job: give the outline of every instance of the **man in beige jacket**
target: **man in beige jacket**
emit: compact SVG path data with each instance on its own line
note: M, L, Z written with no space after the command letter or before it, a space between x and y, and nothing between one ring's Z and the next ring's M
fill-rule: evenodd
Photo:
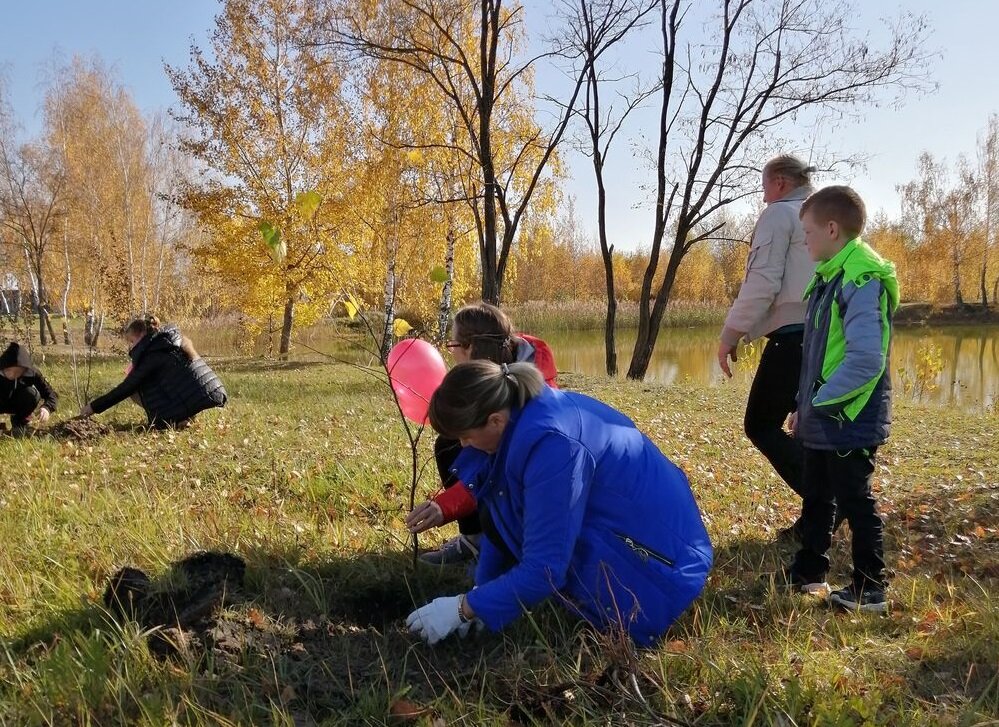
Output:
M728 313L720 338L717 361L726 376L731 377L729 360L738 361L737 347L742 339L749 342L764 336L768 339L748 399L744 422L745 432L754 445L770 462L778 474L800 497L803 493L803 454L801 446L782 428L788 415L794 411L802 356L803 325L806 309L803 294L814 273L815 266L805 246L799 211L804 200L812 191L809 174L815 170L793 156L785 155L770 160L763 169L762 179L765 207L755 226L743 284ZM781 532L781 538L798 538L797 523Z

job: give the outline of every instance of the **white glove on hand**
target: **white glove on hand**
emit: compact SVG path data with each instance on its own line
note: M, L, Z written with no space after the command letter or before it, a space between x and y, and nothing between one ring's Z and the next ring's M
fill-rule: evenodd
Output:
M469 632L472 622L462 622L459 611L462 595L436 598L430 603L413 611L407 618L407 626L411 632L416 633L430 645L434 645L457 630L463 637Z

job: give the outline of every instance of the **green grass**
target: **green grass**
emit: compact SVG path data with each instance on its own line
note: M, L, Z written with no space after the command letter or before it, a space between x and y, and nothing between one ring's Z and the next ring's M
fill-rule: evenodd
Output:
M0 439L0 724L467 724L666 724L665 717L696 725L994 724L999 708L999 613L993 594L999 579L998 416L898 405L893 441L881 451L877 486L887 524L887 559L895 571L889 617L839 614L806 597L770 594L759 574L771 572L790 554L769 544L776 530L793 520L796 502L739 432L745 388L662 387L565 376L565 385L595 395L626 411L689 474L716 547L716 566L703 597L686 613L659 648L634 655L552 607L542 607L503 633L431 649L407 635L401 621L413 604L469 587L463 570L413 569L403 524L409 452L382 385L357 370L318 363L217 362L232 399L227 410L202 415L193 429L179 433L142 433L139 410L128 402L103 417L114 432L87 441ZM218 617L211 648L194 642L166 661L151 655L144 633L112 623L98 604L108 576L125 563L158 576L191 551L210 548L236 552L248 562L246 587ZM51 362L45 371L62 392L65 411L74 409L69 367ZM122 362L97 363L91 393L103 391L121 375ZM841 534L834 545L834 582L847 577L848 547ZM389 717L392 706L419 712L415 718ZM428 470L422 495L435 489Z

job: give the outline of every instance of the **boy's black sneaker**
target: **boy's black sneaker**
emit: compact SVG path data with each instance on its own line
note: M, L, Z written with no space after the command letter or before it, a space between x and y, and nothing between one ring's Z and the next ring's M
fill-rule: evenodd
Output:
M855 585L831 592L828 599L832 604L848 610L883 613L889 610L884 589L873 587L859 589Z

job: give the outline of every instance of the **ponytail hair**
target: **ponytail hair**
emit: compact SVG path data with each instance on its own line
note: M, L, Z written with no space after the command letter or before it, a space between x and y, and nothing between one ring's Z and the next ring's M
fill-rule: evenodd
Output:
M463 306L455 315L452 331L455 340L464 347L468 347L470 359L483 359L499 363L514 363L516 346L512 323L508 315L498 307L484 302Z
M536 367L529 363L498 364L488 360L475 360L457 365L448 372L440 386L432 396L429 407L429 417L431 425L441 436L456 439L466 432L484 426L491 414L507 409L520 408L541 393L545 387L544 379Z
M811 185L811 174L817 171L816 166L810 166L794 155L780 155L767 162L763 170L767 176L781 176L786 178L796 187Z
M137 335L141 337L151 333L158 332L161 324L158 318L152 314L148 314L134 319L125 327L125 333L130 334Z

